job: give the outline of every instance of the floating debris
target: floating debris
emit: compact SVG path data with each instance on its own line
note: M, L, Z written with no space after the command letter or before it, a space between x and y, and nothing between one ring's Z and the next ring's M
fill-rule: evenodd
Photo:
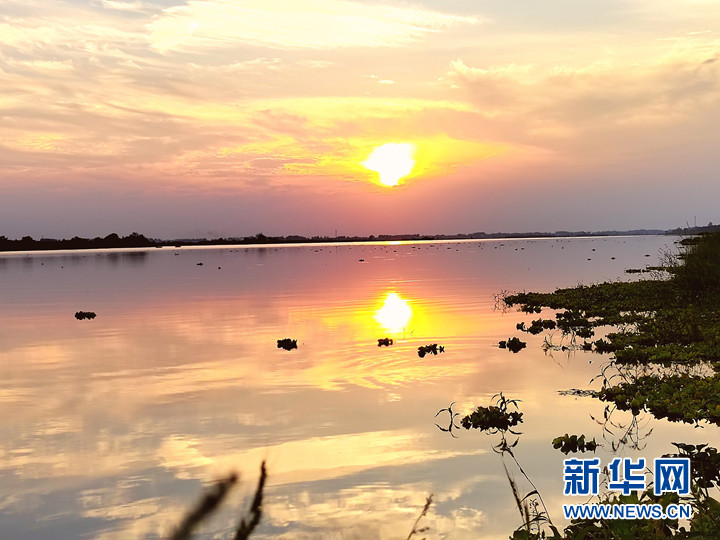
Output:
M427 354L431 354L436 355L445 351L445 347L437 344L433 344L425 346L420 346L418 349L418 355L421 359Z
M393 344L393 339L389 338L379 338L378 341L378 347L383 346L389 346Z
M595 397L597 394L597 392L593 390L589 390L572 388L565 390L559 390L557 394L565 396L588 397Z
M518 337L514 337L509 339L506 341L500 341L498 345L502 349L508 349L514 353L518 352L522 349L526 347L526 343L521 341Z
M75 313L75 318L78 320L90 319L94 319L96 317L96 313L95 312L87 311L79 311Z
M290 338L285 338L283 339L277 340L277 347L280 348L287 350L297 349L297 340L294 340Z
M205 264L201 262L200 262L195 264L198 266L202 266Z

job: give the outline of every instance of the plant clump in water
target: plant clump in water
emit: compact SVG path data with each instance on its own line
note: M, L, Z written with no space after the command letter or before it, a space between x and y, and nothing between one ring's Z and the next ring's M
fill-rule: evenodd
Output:
M517 329L531 334L536 335L540 333L544 330L550 330L555 329L557 325L555 321L551 319L544 319L540 318L532 321L530 327L526 327L524 322L518 323L516 326Z
M500 394L495 396L497 404L487 407L479 406L475 411L461 419L461 426L467 429L477 429L491 433L508 431L516 433L510 429L521 423L523 414L518 409L517 403L520 401L515 399L510 400ZM511 405L515 410L509 410Z
M554 448L559 450L566 455L571 452L575 453L594 452L599 445L594 438L590 441L585 441L585 435L583 434L579 436L575 435L568 435L567 433L564 435L553 439L552 443Z
M425 346L420 346L418 349L418 355L421 359L427 354L431 354L436 355L445 351L445 347L437 344L432 344Z
M285 338L283 339L277 340L277 347L290 351L290 350L297 349L297 340L289 338Z
M498 345L500 349L507 349L514 353L516 353L525 348L527 344L516 337L512 337L505 341L500 341Z
M636 415L643 410L647 410L658 419L666 418L673 421L695 424L703 420L720 426L720 374L708 377L677 375L665 375L661 376L647 375L638 377L634 380L601 389L598 393L599 400L613 403L621 410L629 410Z

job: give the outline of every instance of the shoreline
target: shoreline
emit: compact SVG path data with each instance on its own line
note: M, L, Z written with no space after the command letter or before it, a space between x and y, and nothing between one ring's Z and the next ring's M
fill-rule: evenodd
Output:
M65 247L53 247L36 249L8 250L0 249L0 257L7 256L27 256L45 254L65 254L89 252L104 253L150 253L156 251L181 250L185 251L194 250L223 249L269 249L313 247L373 246L422 245L438 243L444 244L453 243L474 243L535 240L539 241L552 240L562 240L614 238L665 237L681 236L674 233L665 234L628 234L606 235L568 236L521 236L489 238L446 238L390 240L379 239L371 240L354 240L340 241L335 239L327 240L300 242L268 243L187 243L182 244L172 243L164 243L160 245L97 247L93 246L69 248Z
M331 246L354 245L396 245L412 243L493 241L502 240L528 240L629 237L644 236L676 236L701 234L696 232L681 232L676 229L660 232L611 231L603 232L584 232L562 234L552 233L500 233L486 234L482 233L450 235L385 235L362 237L268 237L228 238L188 240L171 240L149 239L143 235L134 233L126 237L120 237L113 235L103 238L44 239L35 240L27 236L20 240L12 240L0 235L0 254L16 254L50 252L78 252L94 250L115 250L130 251L169 248L200 248L251 247L255 248L272 247L295 247L324 245Z

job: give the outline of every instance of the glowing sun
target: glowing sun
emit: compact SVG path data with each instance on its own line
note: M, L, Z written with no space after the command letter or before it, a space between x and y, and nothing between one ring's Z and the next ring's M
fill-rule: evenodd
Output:
M375 171L379 174L379 182L387 186L394 186L398 184L399 180L412 172L415 164L414 154L415 150L415 146L410 143L387 143L373 149L369 157L360 164L370 170Z

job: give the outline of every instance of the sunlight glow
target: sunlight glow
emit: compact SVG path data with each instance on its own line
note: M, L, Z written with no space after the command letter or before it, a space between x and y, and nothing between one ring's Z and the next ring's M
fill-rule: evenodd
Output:
M361 163L365 168L378 172L380 183L387 186L394 186L398 184L400 179L411 173L415 165L414 153L415 151L415 145L408 143L387 143L375 148L367 159Z
M403 299L395 292L388 293L381 308L375 313L375 318L380 325L386 330L390 332L399 332L406 328L409 321L412 315L412 310L407 301Z

